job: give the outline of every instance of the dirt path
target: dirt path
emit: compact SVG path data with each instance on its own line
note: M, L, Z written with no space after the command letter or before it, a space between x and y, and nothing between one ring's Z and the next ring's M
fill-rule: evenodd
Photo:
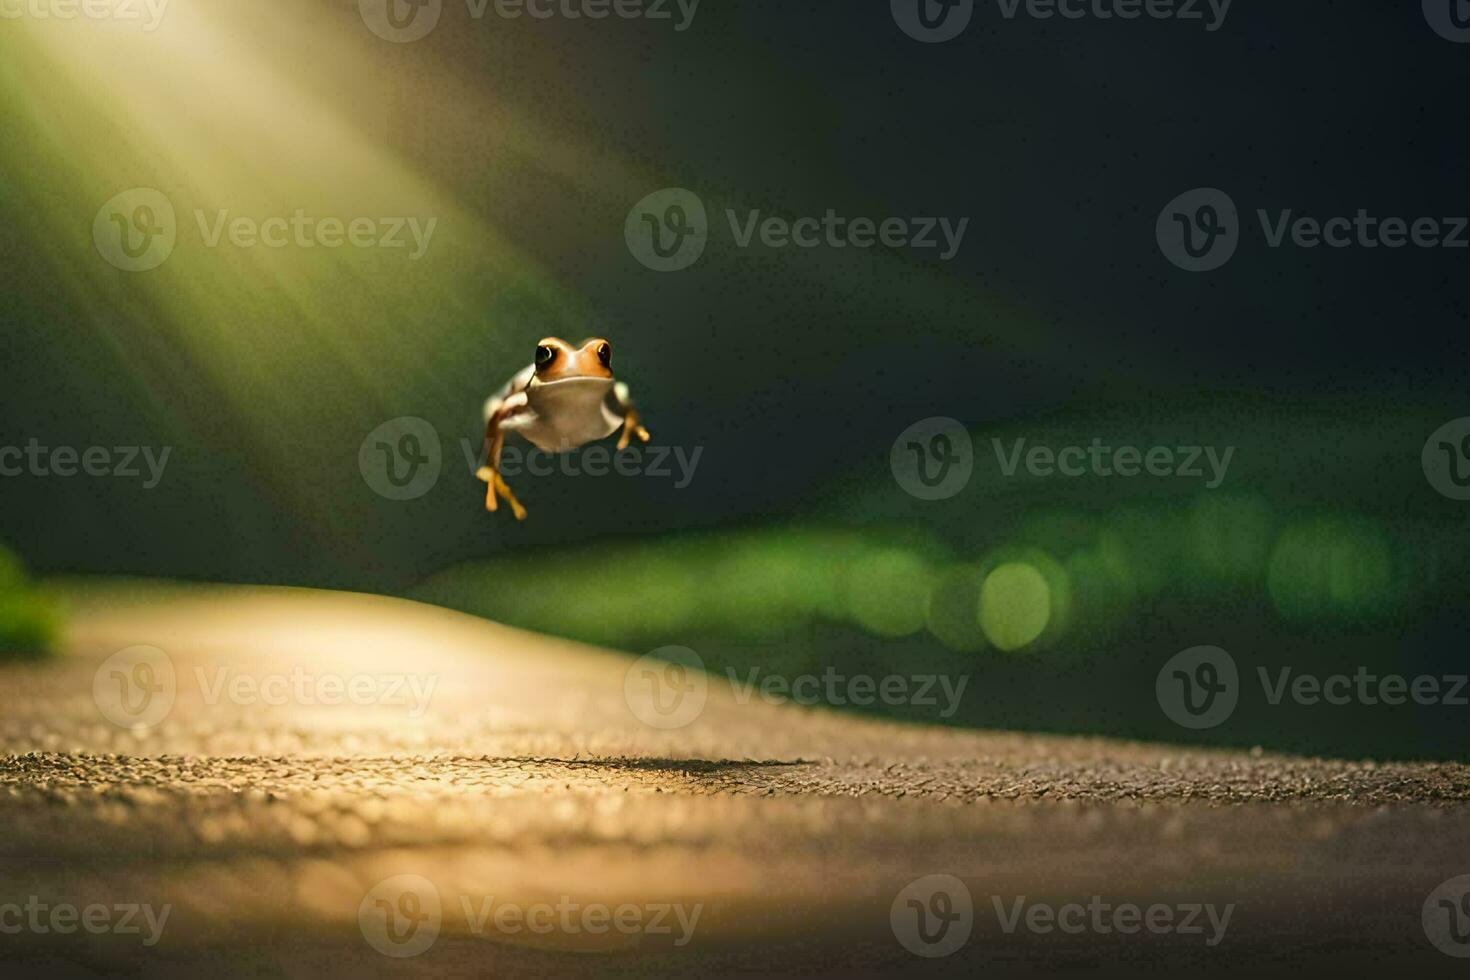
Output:
M1202 972L1404 969L1444 976L1465 966L1435 946L1470 953L1449 927L1462 890L1435 888L1470 869L1470 770L1462 766L1328 761L1083 739L917 728L737 699L717 680L701 696L693 676L400 600L305 591L139 587L75 590L67 654L57 662L0 668L7 709L0 723L0 921L6 958L25 967L157 975L432 976L769 973L842 976L1002 969L1004 974ZM137 933L121 927L119 911L67 933L56 907L136 906Z

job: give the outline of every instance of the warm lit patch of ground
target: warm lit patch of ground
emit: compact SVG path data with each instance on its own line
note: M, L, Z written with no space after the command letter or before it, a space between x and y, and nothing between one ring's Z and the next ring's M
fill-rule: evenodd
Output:
M1132 976L1149 970L1268 971L1331 956L1363 966L1409 963L1426 975L1459 965L1430 946L1419 919L1426 896L1446 878L1470 871L1470 768L1451 765L1350 763L1095 740L920 728L737 700L712 679L704 708L688 726L661 732L639 718L662 718L631 659L399 600L308 591L139 587L73 590L71 631L56 661L1 667L0 772L0 903L137 903L172 909L156 945L144 947L137 935L22 933L4 938L19 962L183 975L207 962L211 973L315 976L786 972L830 974L1104 966ZM995 903L1088 901L1094 894L1114 903L1235 904L1229 932L1215 947L1194 936L1004 932ZM914 958L896 939L889 912L903 886L931 872L957 876L974 898L974 935L953 958ZM686 944L671 934L497 927L484 910L538 905L700 909ZM371 942L390 912L421 923L435 901L433 941L416 957L385 957ZM125 728L130 713L153 724Z

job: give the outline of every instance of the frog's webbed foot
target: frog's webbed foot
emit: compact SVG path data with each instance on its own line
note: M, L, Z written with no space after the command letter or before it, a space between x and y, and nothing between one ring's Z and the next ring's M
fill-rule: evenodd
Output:
M629 410L625 416L621 434L616 449L620 451L628 447L631 441L635 436L641 443L648 443L651 437L647 429L641 425L638 413L634 410Z
M498 472L489 466L483 466L477 472L476 477L488 483L485 504L487 511L494 512L498 511L500 496L510 505L513 514L518 521L526 520L527 512Z

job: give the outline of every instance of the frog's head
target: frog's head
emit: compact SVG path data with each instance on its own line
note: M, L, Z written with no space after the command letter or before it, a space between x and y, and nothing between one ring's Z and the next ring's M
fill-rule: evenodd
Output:
M590 338L576 348L557 337L548 337L540 340L536 349L534 365L536 378L543 383L548 383L578 379L613 380L613 375L610 367L611 357L611 347L604 338Z

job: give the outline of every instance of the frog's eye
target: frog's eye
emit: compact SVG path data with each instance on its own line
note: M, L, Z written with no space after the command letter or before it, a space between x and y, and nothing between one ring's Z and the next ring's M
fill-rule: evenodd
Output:
M538 345L535 357L535 364L537 368L542 368L550 364L555 358L556 352L553 347L546 345Z
M604 367L609 367L611 359L611 350L610 345L604 342L600 344L597 350L597 355L599 360Z

